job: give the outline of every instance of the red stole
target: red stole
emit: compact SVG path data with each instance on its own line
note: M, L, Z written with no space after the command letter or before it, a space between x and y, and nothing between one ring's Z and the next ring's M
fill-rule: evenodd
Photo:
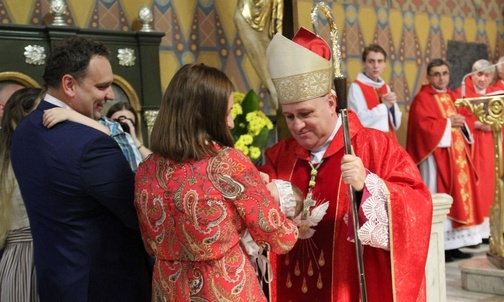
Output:
M355 80L354 83L358 84L362 91L365 98L366 103L368 107L368 109L372 109L382 103L381 100L381 96L388 93L388 89L386 84L382 85L380 88L376 88L365 84L365 83ZM388 134L397 142L395 131L393 126L387 113L387 118L389 126L389 130Z
M454 229L461 227L473 226L483 222L483 217L476 217L476 208L478 204L477 193L475 190L475 178L469 149L460 128L451 128L452 142L450 147L444 153L442 149L436 149L433 154L438 167L437 187L439 193L447 193L453 197L454 201L449 213L448 217L452 220ZM442 118L445 119L457 113L452 99L448 93L438 93L433 96L441 113Z
M488 132L478 129L474 129L475 117L468 109L464 107L459 112L466 117L466 122L473 133L474 143L472 146L472 159L475 168L480 180L477 185L478 199L476 206L476 221L480 221L485 217L489 217L490 208L494 201L495 195L495 177L494 172L495 168L494 149L494 142L492 132ZM466 86L465 95L466 98L474 98L484 96L475 91L474 85L471 77L468 77L465 81ZM486 93L492 92L496 89L490 86L486 88ZM461 97L461 87L457 91L458 97Z

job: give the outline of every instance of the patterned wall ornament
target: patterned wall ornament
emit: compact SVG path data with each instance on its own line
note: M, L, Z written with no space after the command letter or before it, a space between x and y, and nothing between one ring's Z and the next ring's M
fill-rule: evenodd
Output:
M29 45L25 47L24 57L25 55L25 61L27 64L36 65L42 65L45 63L44 60L46 58L45 49L44 47L36 45Z
M131 66L135 65L135 62L136 58L134 54L134 49L128 48L122 48L124 49L120 49L119 48L117 57L119 60L119 65L124 66Z

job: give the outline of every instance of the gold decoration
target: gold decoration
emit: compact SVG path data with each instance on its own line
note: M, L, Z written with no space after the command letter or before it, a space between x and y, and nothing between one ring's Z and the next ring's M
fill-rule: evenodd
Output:
M313 276L314 272L312 262L312 260L310 259L308 267L307 273L309 276Z
M504 204L504 184L502 178L502 131L502 127L504 124L504 96L487 96L476 98L465 98L456 100L455 107L466 106L480 122L491 127L494 140L495 168L494 170L495 184L495 195L493 203L490 209L490 216L489 214L491 235L490 242L490 248L487 255L490 262L504 270L504 242L503 238Z
M273 82L279 94L279 99L281 104L288 104L311 99L322 96L330 92L332 86L331 77L331 69L324 69L305 73L272 79Z
M302 287L301 289L303 293L307 293L308 291L308 289L306 279L307 278L303 277Z
M334 22L330 8L325 2L318 2L313 8L311 12L311 18L314 29L315 34L319 35L318 26L318 12L322 12L327 19L330 29L330 37L332 46L332 50L331 50L334 68L334 77L338 78L342 78L344 77L342 73L341 68L340 60L342 56L341 53L337 27L335 22Z
M318 263L320 267L321 265L321 267L325 265L324 253L322 249L320 256L319 257Z
M318 276L317 283L317 287L318 289L322 289L323 285L321 274L320 271Z
M4 72L0 72L0 82L7 81L13 81L17 82L23 86L28 87L40 88L40 85L32 78L22 73L16 72L6 71Z
M283 5L283 0L239 0L237 4L237 8L250 27L258 31L263 31L269 20L268 34L271 39L275 33L282 33Z
M301 272L299 262L299 260L296 260L296 264L295 266L294 273L296 276L300 276Z
M287 274L286 283L287 288L291 288L292 286L292 284L290 272Z
M284 262L285 266L289 266L290 262L289 258L289 254L287 254L286 253Z

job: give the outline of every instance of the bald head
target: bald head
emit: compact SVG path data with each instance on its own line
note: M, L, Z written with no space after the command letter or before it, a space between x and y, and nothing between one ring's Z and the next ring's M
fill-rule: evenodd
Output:
M0 88L0 120L2 119L3 115L3 111L6 103L12 94L16 91L25 87L18 84L8 84Z

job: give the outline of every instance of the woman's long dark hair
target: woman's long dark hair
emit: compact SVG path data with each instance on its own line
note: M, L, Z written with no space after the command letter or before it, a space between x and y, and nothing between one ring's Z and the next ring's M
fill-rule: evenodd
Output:
M38 88L23 88L13 93L7 102L5 106L1 122L0 139L0 246L3 246L10 226L12 213L12 206L11 202L14 186L15 188L15 178L12 169L10 159L12 139L16 128L20 121L30 112L31 112L38 103L39 96L42 90Z
M199 160L210 154L216 154L217 150L211 142L215 142L222 146L234 146L234 142L226 122L229 98L233 90L233 85L227 76L218 69L200 64L186 64L174 76L166 90L161 104L159 113L154 124L151 137L151 150L155 153L172 160L182 162L191 159Z

